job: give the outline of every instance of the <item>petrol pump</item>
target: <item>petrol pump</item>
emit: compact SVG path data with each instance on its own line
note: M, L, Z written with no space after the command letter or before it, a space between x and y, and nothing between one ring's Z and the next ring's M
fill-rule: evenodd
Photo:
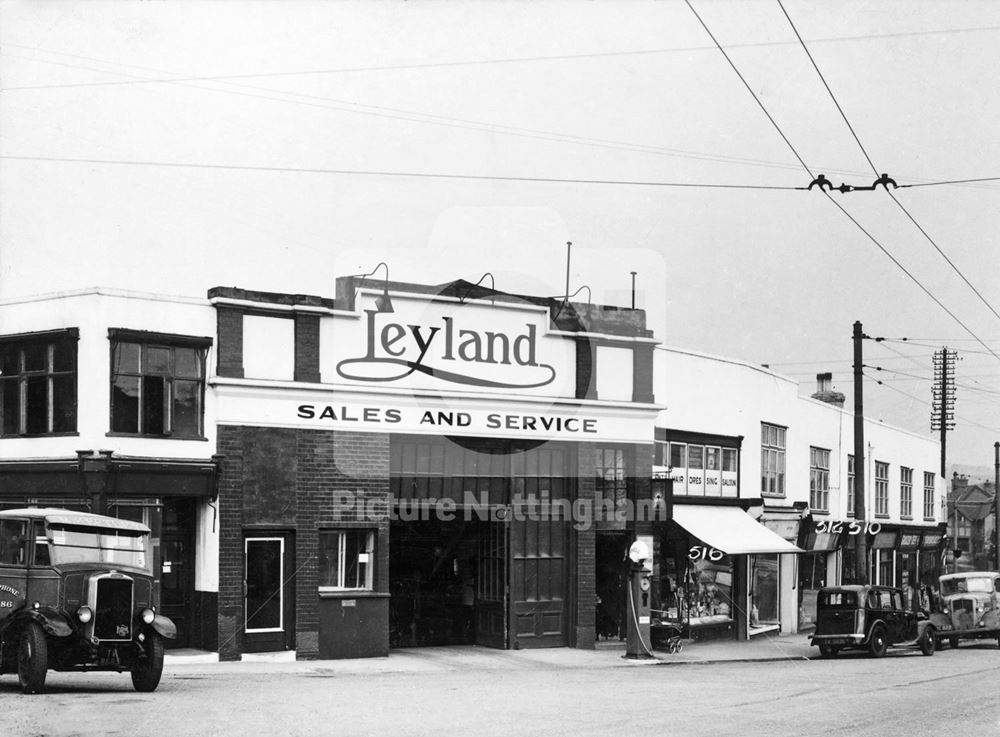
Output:
M626 658L641 659L654 657L652 652L650 632L650 597L652 566L652 537L639 537L631 546L628 553L629 563L629 578L627 612Z

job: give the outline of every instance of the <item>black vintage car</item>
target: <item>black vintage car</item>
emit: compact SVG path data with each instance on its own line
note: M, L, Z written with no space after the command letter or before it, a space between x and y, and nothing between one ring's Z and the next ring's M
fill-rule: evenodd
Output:
M817 609L816 628L811 638L811 645L818 646L823 657L834 657L843 649L864 649L873 657L882 657L890 646L905 644L918 646L924 655L934 655L936 633L935 626L925 619L920 619L915 611L908 610L903 605L902 591L898 588L870 585L849 585L821 588L817 595Z
M167 618L156 613L149 527L138 523L67 509L29 509L0 511L0 673L17 673L23 693L42 692L48 671L101 670L128 672L137 691L154 691L160 681L164 655L163 639L176 637L176 626Z

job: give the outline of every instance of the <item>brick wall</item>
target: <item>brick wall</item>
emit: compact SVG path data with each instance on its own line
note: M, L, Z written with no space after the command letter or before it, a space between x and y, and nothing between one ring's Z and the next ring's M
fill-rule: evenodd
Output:
M318 586L318 529L365 524L363 510L387 511L389 500L389 435L309 430L219 426L219 452L225 454L220 481L219 511L220 519L219 659L237 660L243 651L243 530L249 526L259 531L268 527L294 531L295 645L298 659L316 658L319 651ZM388 593L388 521L374 523L378 530L376 590Z

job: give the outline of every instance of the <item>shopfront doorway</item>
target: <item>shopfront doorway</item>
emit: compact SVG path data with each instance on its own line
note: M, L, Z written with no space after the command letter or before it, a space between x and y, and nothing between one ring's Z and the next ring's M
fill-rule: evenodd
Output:
M160 613L172 620L177 627L177 638L165 641L168 648L185 648L191 646L193 634L197 628L194 623L195 525L195 500L190 498L174 498L166 497L163 503L160 527L159 556L160 582Z
M294 613L294 540L292 534L287 532L256 531L244 533L244 652L262 652L288 650L294 649L295 618Z
M598 639L625 639L627 630L626 609L629 564L627 554L631 541L630 533L614 531L616 532L598 532L596 543L596 578L595 589L597 597L596 608L596 634Z

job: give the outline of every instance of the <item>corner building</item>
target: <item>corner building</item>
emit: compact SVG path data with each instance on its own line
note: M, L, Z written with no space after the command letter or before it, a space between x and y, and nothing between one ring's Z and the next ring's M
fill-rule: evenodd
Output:
M656 407L652 391L654 341L642 311L507 294L460 281L434 286L345 277L337 280L335 299L214 287L207 296L216 314L217 369L208 382L214 402L219 460L219 654L225 660L250 652L293 651L298 659L380 656L393 647L472 643L502 648L594 646L597 537L610 531L631 536L653 527L626 514L642 502L655 506L650 483Z

